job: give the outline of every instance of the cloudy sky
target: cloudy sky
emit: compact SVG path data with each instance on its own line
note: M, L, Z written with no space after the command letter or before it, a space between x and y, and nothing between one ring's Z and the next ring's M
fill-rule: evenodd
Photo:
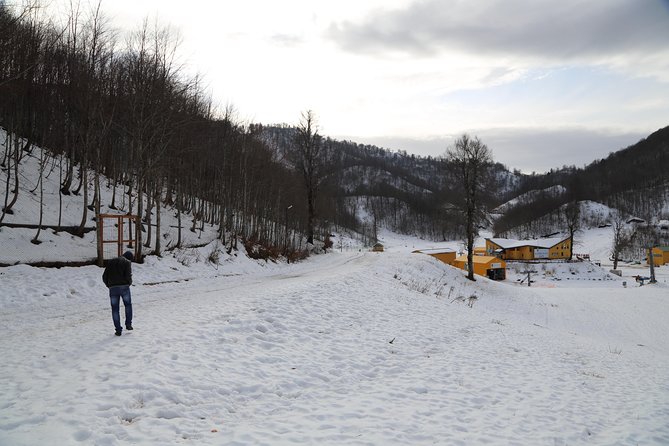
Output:
M583 165L633 143L657 129L669 125L669 0L342 0L332 1L310 0L103 0L103 9L118 29L136 30L146 16L172 26L181 33L180 54L191 70L201 73L217 105L234 105L240 118L253 122L297 124L301 112L310 109L317 113L322 134L424 155L441 156L455 137L465 132L479 136L492 150L497 161L526 172L540 172L565 165ZM67 9L70 0L56 0L55 6Z

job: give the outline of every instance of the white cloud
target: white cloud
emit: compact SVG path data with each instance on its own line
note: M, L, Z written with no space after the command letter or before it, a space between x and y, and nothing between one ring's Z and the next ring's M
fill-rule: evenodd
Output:
M669 6L658 0L561 1L535 0L483 0L474 2L461 0L389 0L321 2L306 0L225 2L201 0L187 4L175 0L115 1L102 5L126 29L136 28L145 16L155 15L179 28L183 37L182 54L193 71L201 72L217 104L234 104L241 118L264 123L297 123L301 112L310 108L318 114L323 134L363 141L379 135L395 139L428 141L446 134L459 134L468 129L539 128L547 131L540 134L561 140L562 130L551 133L550 129L587 129L580 134L586 142L594 140L587 135L599 135L602 144L614 144L617 140L600 135L603 127L619 135L644 134L669 123ZM545 169L563 164L553 150L542 155L547 164L533 168L519 158L519 168ZM504 162L513 144L500 144L495 154ZM416 153L436 155L429 144L414 145ZM526 146L528 138L517 133L519 146ZM587 152L594 144L583 144L582 151ZM53 3L67 6L66 0Z
M669 9L659 0L636 1L632 0L613 0L596 2L579 0L568 0L557 2L550 0L482 0L478 2L425 0L414 2L401 9L376 11L362 21L342 21L331 26L327 35L348 51L369 54L401 54L409 58L432 57L453 52L478 55L484 58L508 57L545 64L600 63L614 58L619 62L628 57L630 62L649 61L648 55L667 52Z
M598 159L606 158L610 153L634 144L651 133L635 132L620 132L614 129L592 129L576 127L558 128L508 128L468 129L455 134L416 139L400 137L364 137L361 142L413 153L419 152L435 157L442 156L458 136L463 133L479 136L484 143L492 150L494 160L503 164L512 169L516 168L526 173L535 172L539 173L572 165L582 167Z

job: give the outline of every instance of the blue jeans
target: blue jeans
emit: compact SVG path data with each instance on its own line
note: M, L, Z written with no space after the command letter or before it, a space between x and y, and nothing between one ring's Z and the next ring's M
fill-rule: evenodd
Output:
M118 332L122 330L120 322L119 307L120 309L120 299L123 300L125 311L125 325L128 326L132 325L132 308L130 288L129 286L116 286L109 289L112 312L112 317L115 328Z

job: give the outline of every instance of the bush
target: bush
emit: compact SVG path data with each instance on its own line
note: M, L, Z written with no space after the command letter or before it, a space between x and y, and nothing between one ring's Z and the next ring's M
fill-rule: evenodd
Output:
M249 257L258 260L275 260L281 256L281 250L278 246L272 245L266 245L258 241L256 237L253 236L242 241Z
M309 257L309 252L306 250L291 249L287 251L286 256L287 260L291 263L303 260Z
M333 242L331 239L329 235L328 235L325 237L323 249L326 250L333 247Z
M211 252L209 254L207 260L211 263L217 266L220 262L221 251L220 248L218 241L213 247Z

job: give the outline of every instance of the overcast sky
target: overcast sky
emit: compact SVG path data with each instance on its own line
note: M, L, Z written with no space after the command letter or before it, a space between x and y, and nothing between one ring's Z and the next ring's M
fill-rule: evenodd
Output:
M364 0L242 0L103 0L103 9L118 29L135 30L146 16L178 29L182 38L180 53L192 71L201 73L216 104L235 106L239 117L252 122L297 124L301 112L310 108L317 114L322 134L424 155L442 156L453 139L464 132L477 135L492 149L495 160L526 172L540 172L565 165L583 165L633 143L669 123L669 0ZM55 0L53 5L67 10L70 0Z

